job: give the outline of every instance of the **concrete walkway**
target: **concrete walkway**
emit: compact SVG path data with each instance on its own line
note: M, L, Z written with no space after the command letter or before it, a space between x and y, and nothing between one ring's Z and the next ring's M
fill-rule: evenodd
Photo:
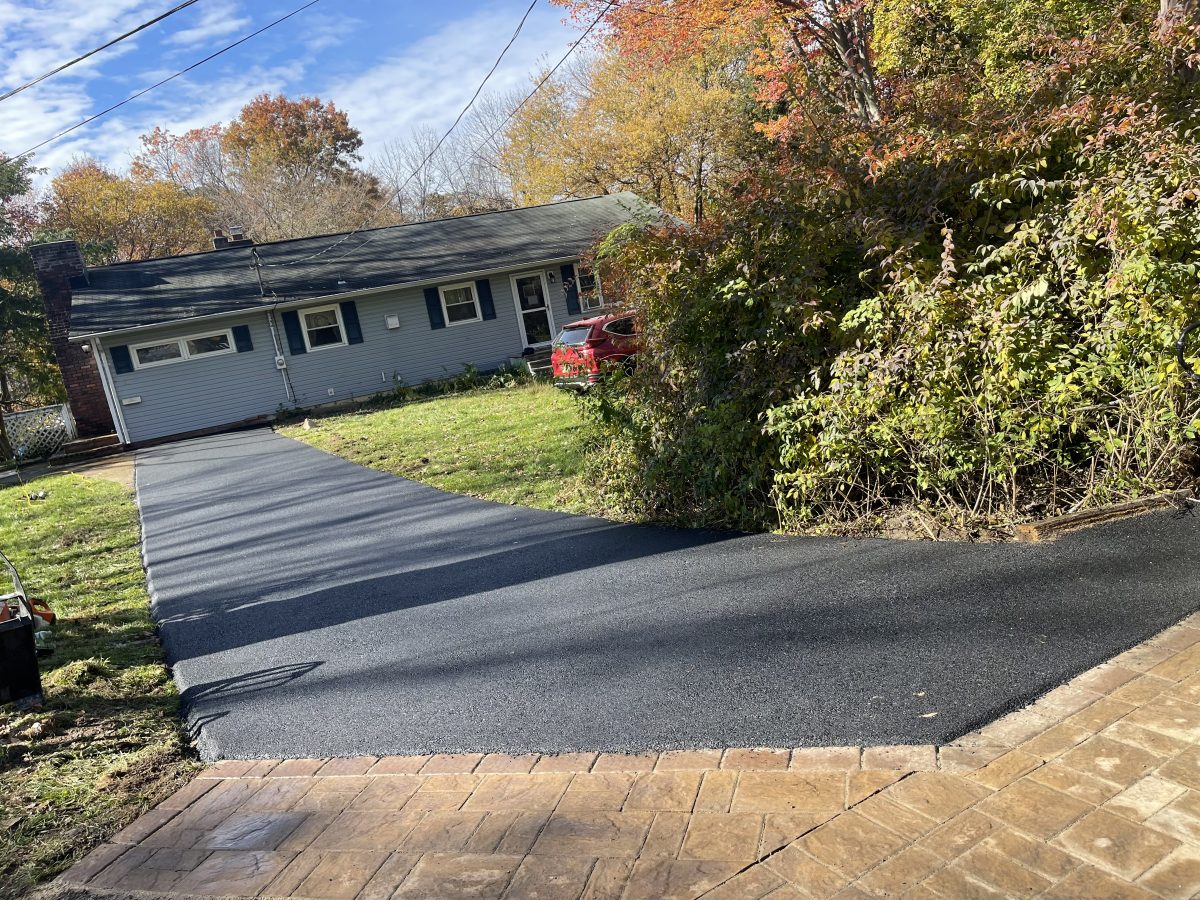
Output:
M637 755L578 753L558 756L478 754L220 762L63 875L57 886L72 896L200 896L340 898L618 898L622 900L907 897L1185 898L1200 895L1200 614L1043 696L1034 704L947 745L665 752Z
M0 473L0 485L9 485L31 482L43 477L65 474L76 474L87 477L114 482L124 487L132 489L134 485L134 453L124 452L95 459L65 463L42 463L15 471Z

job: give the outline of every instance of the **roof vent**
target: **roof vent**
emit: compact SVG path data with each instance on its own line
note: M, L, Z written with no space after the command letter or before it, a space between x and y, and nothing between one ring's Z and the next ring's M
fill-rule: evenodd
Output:
M221 249L225 247L229 244L229 241L222 229L216 228L213 231L213 245L214 249Z

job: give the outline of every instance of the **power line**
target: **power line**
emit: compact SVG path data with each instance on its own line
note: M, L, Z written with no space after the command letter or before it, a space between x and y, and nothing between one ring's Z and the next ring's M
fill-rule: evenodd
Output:
M150 27L199 1L197 0L187 0L148 21L94 49L83 54L28 82L1 95L0 103L21 92L93 56Z
M256 259L256 265L272 268L282 268L300 264L324 255L344 243L365 228L398 197L400 193L425 167L457 127L478 98L509 50L516 41L538 1L532 0L509 40L469 100L459 113L454 121L412 173L397 187L385 201L370 213L359 226L322 250L304 257L284 263L262 263Z
M612 7L616 4L617 0L611 0L606 6L588 26L580 37L559 60L539 81L528 95L469 153L482 161L481 150L498 135L513 118L553 76L604 17ZM463 174L461 162L456 171L459 176Z
M235 48L314 5L321 0L308 0L310 1L251 33L158 82L60 132L12 158L14 160L23 158L52 142L120 108L159 87L193 70Z
M479 156L480 150L499 133L516 114L524 107L576 50L586 38L599 24L611 8L616 5L617 0L610 0L605 7L551 69L543 76L530 92L505 118L492 132L471 151L472 155ZM435 148L409 176L388 202L395 198L407 183L413 179L430 160L442 144L440 140ZM334 258L331 262L343 259L360 249L375 236L371 235L360 244L340 256ZM336 244L326 250L304 259L310 259L332 249ZM351 232L338 242L340 244L355 233ZM462 174L461 164L458 169L458 174ZM448 131L443 140L449 135Z

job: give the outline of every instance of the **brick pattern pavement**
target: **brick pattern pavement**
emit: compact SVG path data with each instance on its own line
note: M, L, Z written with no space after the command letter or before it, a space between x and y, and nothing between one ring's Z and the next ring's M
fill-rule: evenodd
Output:
M330 898L709 898L713 900L902 896L911 898L1078 897L1186 898L1200 896L1200 620L1200 613L1017 711L947 746L700 750L638 755L580 753L557 756L454 754L415 757L222 761L62 875L59 884L176 895Z

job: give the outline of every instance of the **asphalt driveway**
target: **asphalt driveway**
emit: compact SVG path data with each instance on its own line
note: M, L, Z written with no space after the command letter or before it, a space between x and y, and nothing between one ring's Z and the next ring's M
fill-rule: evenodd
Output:
M972 545L740 535L635 526L475 501L357 466L265 430L195 440L138 453L136 479L154 607L189 719L206 757L288 757L465 751L639 750L696 747L944 743L1163 629L1200 606L1199 517L1167 511L1077 533L1049 545Z

